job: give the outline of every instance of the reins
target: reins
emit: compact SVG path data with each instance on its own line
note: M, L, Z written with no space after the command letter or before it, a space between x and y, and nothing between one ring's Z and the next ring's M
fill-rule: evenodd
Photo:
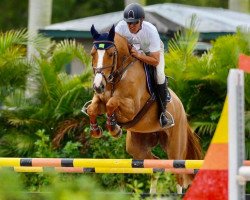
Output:
M118 83L121 79L123 74L138 60L135 58L130 62L126 65L124 64L126 61L127 60L130 58L131 58L131 56L127 56L125 60L123 62L122 66L115 71L113 75L114 84Z

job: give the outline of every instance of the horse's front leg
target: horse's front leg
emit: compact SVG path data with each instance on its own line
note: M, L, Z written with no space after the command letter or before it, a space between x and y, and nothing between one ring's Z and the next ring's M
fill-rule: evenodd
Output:
M118 107L120 105L120 101L119 98L113 97L107 102L106 106L107 118L106 126L111 135L116 138L120 137L122 135L122 131L121 127L117 124L115 113L115 111Z
M98 97L99 96L94 95L94 96L91 103L87 108L87 114L89 115L90 121L90 130L91 136L95 138L99 138L101 137L103 132L100 126L98 125L97 120L97 116L103 113L103 109L104 105Z

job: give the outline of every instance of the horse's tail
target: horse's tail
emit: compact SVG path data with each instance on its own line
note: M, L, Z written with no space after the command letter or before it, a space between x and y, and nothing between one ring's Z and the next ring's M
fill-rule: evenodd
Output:
M200 143L199 138L197 135L194 131L193 132L191 128L188 124L187 128L188 140L188 148L186 157L187 161L188 159L193 160L199 160L203 159L203 155L202 150Z

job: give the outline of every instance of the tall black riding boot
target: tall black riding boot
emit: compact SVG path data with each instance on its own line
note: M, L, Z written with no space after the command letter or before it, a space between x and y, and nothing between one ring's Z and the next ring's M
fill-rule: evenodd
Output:
M158 100L160 107L161 110L160 119L159 119L161 127L164 127L168 125L171 125L172 121L171 123L172 120L168 119L166 115L166 109L167 103L166 99L167 93L167 88L166 81L162 84L157 84L158 98Z

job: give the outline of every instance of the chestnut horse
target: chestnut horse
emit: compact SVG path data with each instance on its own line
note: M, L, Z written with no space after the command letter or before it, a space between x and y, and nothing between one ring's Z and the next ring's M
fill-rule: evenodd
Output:
M106 125L108 130L112 136L117 137L122 133L121 127L125 128L127 132L126 139L126 151L135 159L154 159L158 158L151 152L152 148L159 144L167 154L169 159L179 159L183 160L190 159L198 160L202 158L201 148L197 137L194 132L190 129L184 108L180 100L174 92L169 88L173 100L168 103L167 108L168 112L172 114L175 122L174 126L162 128L160 125L158 117L159 117L157 103L152 99L147 87L145 71L142 62L132 57L129 51L129 45L126 39L118 34L116 34L113 26L108 33L99 34L92 24L91 31L94 41L94 45L91 51L94 74L93 88L95 93L91 102L87 107L86 111L90 119L91 135L97 138L101 137L102 131L97 122L97 117L103 114L107 114L107 121ZM186 187L192 182L193 175L177 175L177 181L181 186ZM138 121L138 114L140 117Z

